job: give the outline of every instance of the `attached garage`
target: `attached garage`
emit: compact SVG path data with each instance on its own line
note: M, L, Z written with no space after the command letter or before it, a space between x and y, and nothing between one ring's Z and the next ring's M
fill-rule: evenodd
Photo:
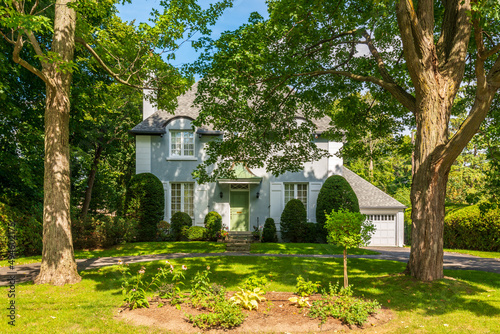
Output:
M366 214L376 227L376 231L371 239L370 246L393 246L402 247L404 244L404 211L407 207L370 183L343 166L343 175L352 187L358 198L361 213Z

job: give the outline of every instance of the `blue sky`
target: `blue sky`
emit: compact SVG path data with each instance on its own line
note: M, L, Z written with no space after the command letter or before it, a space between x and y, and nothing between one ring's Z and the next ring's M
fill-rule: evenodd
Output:
M267 7L264 0L234 0L233 7L227 9L219 19L215 26L212 27L212 38L217 38L223 31L232 30L247 22L251 12L259 12L262 16L267 17ZM143 22L147 22L152 8L159 8L160 4L160 0L132 0L132 4L126 4L122 6L118 6L119 15L123 20L128 21L136 20L136 23ZM170 62L176 66L180 66L184 64L193 62L198 56L191 47L190 43L184 43L176 53L176 59ZM202 8L215 1L199 0L198 2Z

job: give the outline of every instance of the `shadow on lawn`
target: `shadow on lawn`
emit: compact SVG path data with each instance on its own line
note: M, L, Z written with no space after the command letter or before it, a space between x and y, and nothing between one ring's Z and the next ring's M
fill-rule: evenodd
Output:
M488 293L500 295L500 275L491 273L472 271L446 270L445 275L451 276L459 280L446 279L430 283L420 282L410 277L396 274L404 270L405 263L392 261L359 259L349 259L348 267L349 275L349 283L353 285L355 295L378 300L382 305L398 311L423 311L427 316L439 315L463 309L479 316L496 316L500 314L500 309L490 304L482 295ZM343 284L343 270L342 259L335 258L321 259L288 257L284 258L273 257L217 256L204 258L189 258L169 260L177 268L184 264L188 267L185 284L182 288L187 292L191 287L189 282L196 272L205 270L207 266L211 266L210 282L224 285L229 290L236 290L249 275L268 276L270 283L267 290L294 291L298 274L311 281L320 281L325 288L329 282ZM117 265L85 273L84 278L93 280L97 282L96 290L117 290L112 294L121 294L120 288L123 278ZM144 265L148 281L156 272L158 267L166 265L164 260L155 262L130 264L130 269L135 273ZM476 285L491 287L493 290L486 290Z

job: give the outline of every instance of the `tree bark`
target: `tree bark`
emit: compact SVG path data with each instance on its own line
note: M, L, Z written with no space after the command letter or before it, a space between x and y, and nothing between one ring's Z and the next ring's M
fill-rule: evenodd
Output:
M97 148L96 148L93 161L89 175L87 183L87 187L85 193L84 201L82 206L82 210L80 218L83 222L87 215L89 207L91 201L93 186L95 181L95 177L97 172L97 168L100 160L100 157L104 148L101 144L97 144Z
M344 288L347 288L348 286L348 281L347 264L347 251L345 247L343 251L343 255L344 273Z
M44 68L44 74L48 81L46 85L45 136L44 208L43 217L43 249L40 273L35 280L35 284L47 284L60 285L76 283L82 280L77 271L74 254L71 230L70 205L69 131L69 123L70 101L69 96L72 76L70 70L64 70L62 66L73 60L76 17L75 11L66 5L74 0L58 0L55 5L54 34L52 44L52 51L58 54L61 58Z

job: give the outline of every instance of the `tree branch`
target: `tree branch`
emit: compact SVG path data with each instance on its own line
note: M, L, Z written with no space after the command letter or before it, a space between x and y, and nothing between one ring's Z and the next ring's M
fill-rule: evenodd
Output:
M415 97L408 93L403 88L398 85L394 83L390 83L372 76L363 76L351 73L346 71L326 70L315 71L302 73L293 74L293 76L316 76L329 74L338 75L344 76L352 79L358 81L366 82L370 82L375 84L385 89L405 107L411 111L411 112L415 113L416 109L416 102Z
M117 81L120 83L133 88L139 89L143 89L158 90L158 88L145 86L137 85L130 83L127 81L122 79L108 67L91 46L86 43L83 39L79 37L75 37L75 42L76 42L82 45L86 50L90 52L90 53L107 73Z
M24 42L21 35L19 35L18 39L15 44L13 52L13 61L18 64L24 67L31 72L36 75L41 79L48 85L52 87L53 87L52 83L50 82L43 72L39 70L21 58L20 57L20 53L23 47Z
M367 32L368 31L363 31L363 35L366 41L366 43L369 49L377 64L377 66L381 75L385 81L391 83L395 84L394 80L391 76L386 69L385 65L378 51L373 44L373 43L370 36Z

